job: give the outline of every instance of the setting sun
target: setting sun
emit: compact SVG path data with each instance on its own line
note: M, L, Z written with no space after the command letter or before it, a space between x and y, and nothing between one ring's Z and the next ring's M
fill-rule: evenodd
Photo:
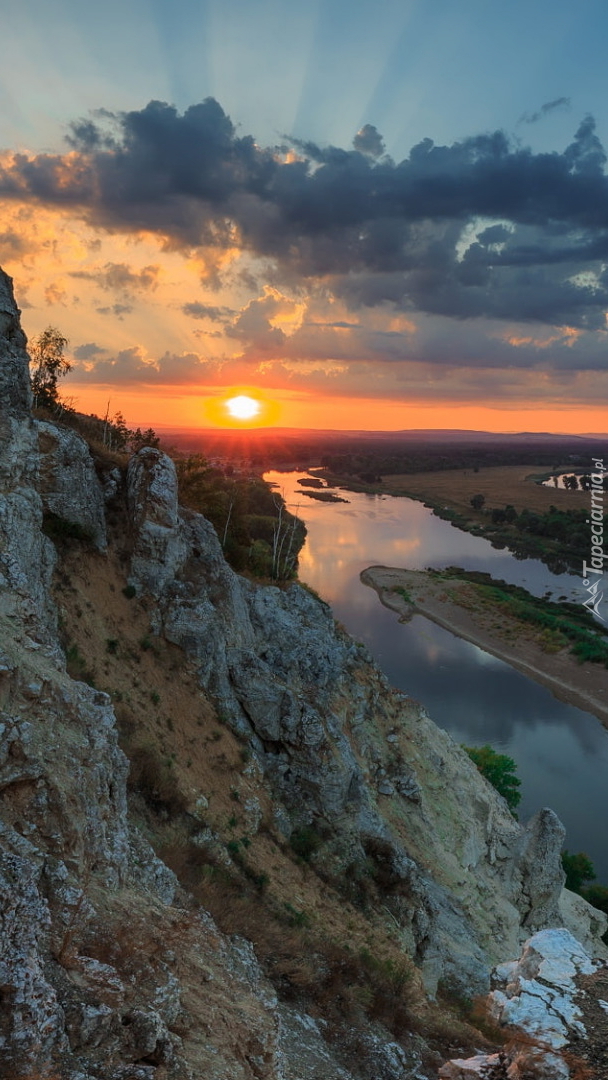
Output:
M268 396L257 388L246 386L234 386L224 389L222 393L207 397L202 403L202 410L206 423L214 427L245 428L253 428L273 426L277 423L281 409L276 398Z
M239 395L227 400L226 407L231 416L237 419L244 420L252 419L258 415L260 411L260 403L256 400L246 395Z

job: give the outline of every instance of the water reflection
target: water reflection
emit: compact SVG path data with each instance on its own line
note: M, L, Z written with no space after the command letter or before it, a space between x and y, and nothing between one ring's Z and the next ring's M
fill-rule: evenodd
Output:
M494 549L486 540L463 533L436 517L419 502L344 492L350 503L327 504L303 497L296 479L303 474L268 474L306 523L309 535L300 559L300 576L330 603L336 616L357 639L364 641L392 683L425 705L433 719L459 742L476 746L487 742L516 759L522 784L521 820L525 819L542 806L551 805L567 826L569 850L587 850L602 881L608 884L608 857L604 825L608 812L608 733L593 716L558 701L545 689L504 663L419 616L407 624L399 624L396 615L381 606L374 591L359 582L360 571L371 564L402 565L420 569L453 564L486 571L540 595L547 592L580 600L580 580L570 575L554 575L538 560L515 561L508 553Z

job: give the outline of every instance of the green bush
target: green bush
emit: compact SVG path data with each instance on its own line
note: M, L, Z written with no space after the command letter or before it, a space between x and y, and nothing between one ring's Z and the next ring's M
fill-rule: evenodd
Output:
M322 844L323 840L319 833L311 826L305 826L294 830L291 834L289 841L292 850L297 855L306 861L309 861Z
M512 813L521 800L519 789L521 782L515 774L517 766L513 759L506 755L497 753L492 747L487 744L479 748L463 746L465 750L480 772L495 788L505 799Z
M582 852L571 854L565 849L561 857L563 868L566 874L565 888L575 892L580 893L584 883L595 879L596 875L593 863L586 853Z

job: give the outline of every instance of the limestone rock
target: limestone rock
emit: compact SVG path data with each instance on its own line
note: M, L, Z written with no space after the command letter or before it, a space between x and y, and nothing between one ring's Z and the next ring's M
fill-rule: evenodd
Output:
M0 269L0 341L2 345L2 363L0 367L0 399L3 403L2 430L2 439L6 438L6 430L4 426L9 418L18 423L30 421L32 399L29 376L29 362L26 352L26 339L20 324L20 313L14 299L12 279Z
M568 1080L570 1073L568 1059L561 1053L563 1049L586 1039L586 1031L582 1021L580 977L592 975L600 966L567 930L560 928L539 931L526 942L518 960L500 964L494 969L492 978L494 987L487 1000L490 1015L509 1032L509 1048L497 1056L480 1054L470 1059L448 1061L439 1071L440 1080L466 1080L478 1077L506 1076L511 1080Z
M527 941L519 960L498 966L493 973L496 986L488 998L492 1015L501 1023L515 1026L557 1049L566 1045L572 1030L584 1035L579 1019L580 1011L576 1003L575 976L594 973L597 966L579 942L566 929L547 929L539 932Z
M546 808L539 811L528 824L524 833L519 864L522 876L522 890L518 905L523 916L523 925L531 929L558 924L560 920L558 903L566 875L561 868L560 856L565 837L565 828L552 810ZM528 905L527 912L524 905Z
M541 812L525 830L516 823L503 800L480 776L468 757L414 705L390 690L386 680L349 637L336 628L329 608L296 583L286 588L252 585L227 567L216 533L202 516L178 509L175 469L160 451L147 448L135 456L129 468L129 504L132 516L133 553L130 581L155 599L155 631L183 648L197 666L200 682L239 737L247 737L267 778L297 825L319 820L339 831L316 855L330 873L366 860L366 845L378 839L410 867L405 885L387 901L404 934L404 946L418 955L431 994L441 976L479 993L487 988L491 963L517 947L522 922L531 929L557 919L557 903L563 881L560 858L562 827L551 811ZM391 826L384 819L390 802Z
M136 539L132 560L132 574L152 595L157 595L168 582L172 581L185 554L182 538L176 528L178 519L177 506L177 484L174 465L168 457L152 447L143 447L130 461L127 476L127 499Z
M27 354L9 279L0 273L0 580L0 985L0 1073L17 1077L61 1077L67 1080L147 1080L162 1073L171 1080L194 1080L187 1056L197 1056L197 1074L216 1080L243 1080L252 1074L241 1063L246 1031L255 1031L250 1057L269 1063L267 1074L278 1080L280 1068L276 1052L278 1023L272 996L260 972L258 982L243 975L243 950L234 950L209 919L188 917L182 935L190 935L179 958L188 987L196 987L197 957L212 971L220 1035L210 1030L207 1048L186 1051L170 1026L181 1022L183 987L175 971L179 959L164 943L176 917L172 907L176 882L140 835L130 828L126 797L127 760L118 747L114 714L108 696L68 677L56 633L57 617L49 588L56 550L42 532L43 492L46 508L90 530L100 548L106 543L102 496L86 447L73 433L31 421ZM209 993L198 1005L198 1021L209 1012ZM160 510L150 524L162 532L164 518ZM224 1031L235 1032L232 1044Z
M38 453L35 427L31 417L31 393L29 381L29 358L25 348L26 340L19 323L19 312L14 300L11 280L0 270L0 398L2 405L0 416L0 574L1 606L17 612L40 631L48 634L54 630L56 617L50 598L50 584L55 558L53 546L41 531L42 503L36 487L38 474Z
M493 1074L489 1070L497 1070L502 1063L498 1053L490 1055L479 1054L474 1057L466 1059L454 1059L448 1062L441 1067L438 1074L440 1080L485 1080Z
M40 474L37 486L43 500L44 509L51 512L68 522L80 526L99 550L107 548L103 488L97 477L89 450L84 440L73 431L45 422L37 422L40 457Z
M34 1074L41 1061L47 1061L67 1048L63 1011L54 988L49 982L45 970L44 952L50 925L50 911L39 889L42 864L41 854L11 830L4 829L1 836L0 865L0 978L3 996L3 1007L0 1013L0 1059L7 1070L14 1069L17 1075Z

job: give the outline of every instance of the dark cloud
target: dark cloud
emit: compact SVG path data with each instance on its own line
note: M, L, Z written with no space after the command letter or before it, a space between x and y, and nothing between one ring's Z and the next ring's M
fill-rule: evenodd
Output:
M110 306L97 307L96 309L97 313L106 316L112 316L122 320L123 316L132 312L133 310L133 305L121 303L116 303Z
M277 315L281 307L280 301L272 295L268 295L262 298L251 301L240 313L232 325L226 328L225 332L227 336L254 344L256 354L272 352L283 347L286 339L285 333L278 327L273 326L271 322L272 318Z
M135 291L143 291L154 290L157 286L160 267L153 265L146 266L140 271L134 271L125 263L110 263L99 270L93 271L72 271L70 276L81 279L92 281L104 290L128 293Z
M208 364L195 353L175 354L167 352L156 360L149 359L142 347L134 346L119 352L116 356L105 357L93 362L88 370L78 369L76 376L78 382L85 382L127 385L178 385L189 386L202 382L216 366Z
M532 124L536 123L549 113L557 110L562 111L569 110L572 100L568 97L561 97L544 104L543 104L539 110L533 113L524 113L520 119L520 123Z
M73 350L73 354L76 359L85 361L90 360L97 356L102 355L106 350L92 342L80 345Z
M15 231L11 230L0 233L0 248L3 252L3 257L8 258L12 258L24 255L28 250L28 243L24 237Z
M385 152L385 145L382 137L374 125L365 124L357 133L353 140L353 146L355 150L374 158L381 157Z
M190 302L184 304L181 309L183 313L192 318L197 319L209 319L215 321L222 321L232 316L234 313L230 308L210 305L199 302Z
M209 99L179 114L174 107L154 100L142 110L116 114L104 112L72 126L69 155L17 155L0 169L0 195L43 202L81 213L91 224L113 230L156 232L167 246L188 250L200 245L234 249L237 244L265 260L271 274L291 287L316 277L354 305L390 302L403 310L445 314L453 317L534 320L591 327L603 326L608 292L601 265L608 248L608 180L603 169L607 159L590 116L584 119L564 152L539 153L513 142L502 132L478 135L444 147L424 139L400 163L376 155L383 143L371 124L361 130L351 151L295 141L296 157L259 147L250 136L240 136L216 100ZM124 291L154 285L122 264L108 264L95 278L102 287ZM568 100L559 98L542 107L539 116L566 105ZM477 235L463 252L463 235L473 227ZM598 279L591 284L580 277L591 269ZM270 327L266 340L278 337ZM196 319L196 307L185 312Z

